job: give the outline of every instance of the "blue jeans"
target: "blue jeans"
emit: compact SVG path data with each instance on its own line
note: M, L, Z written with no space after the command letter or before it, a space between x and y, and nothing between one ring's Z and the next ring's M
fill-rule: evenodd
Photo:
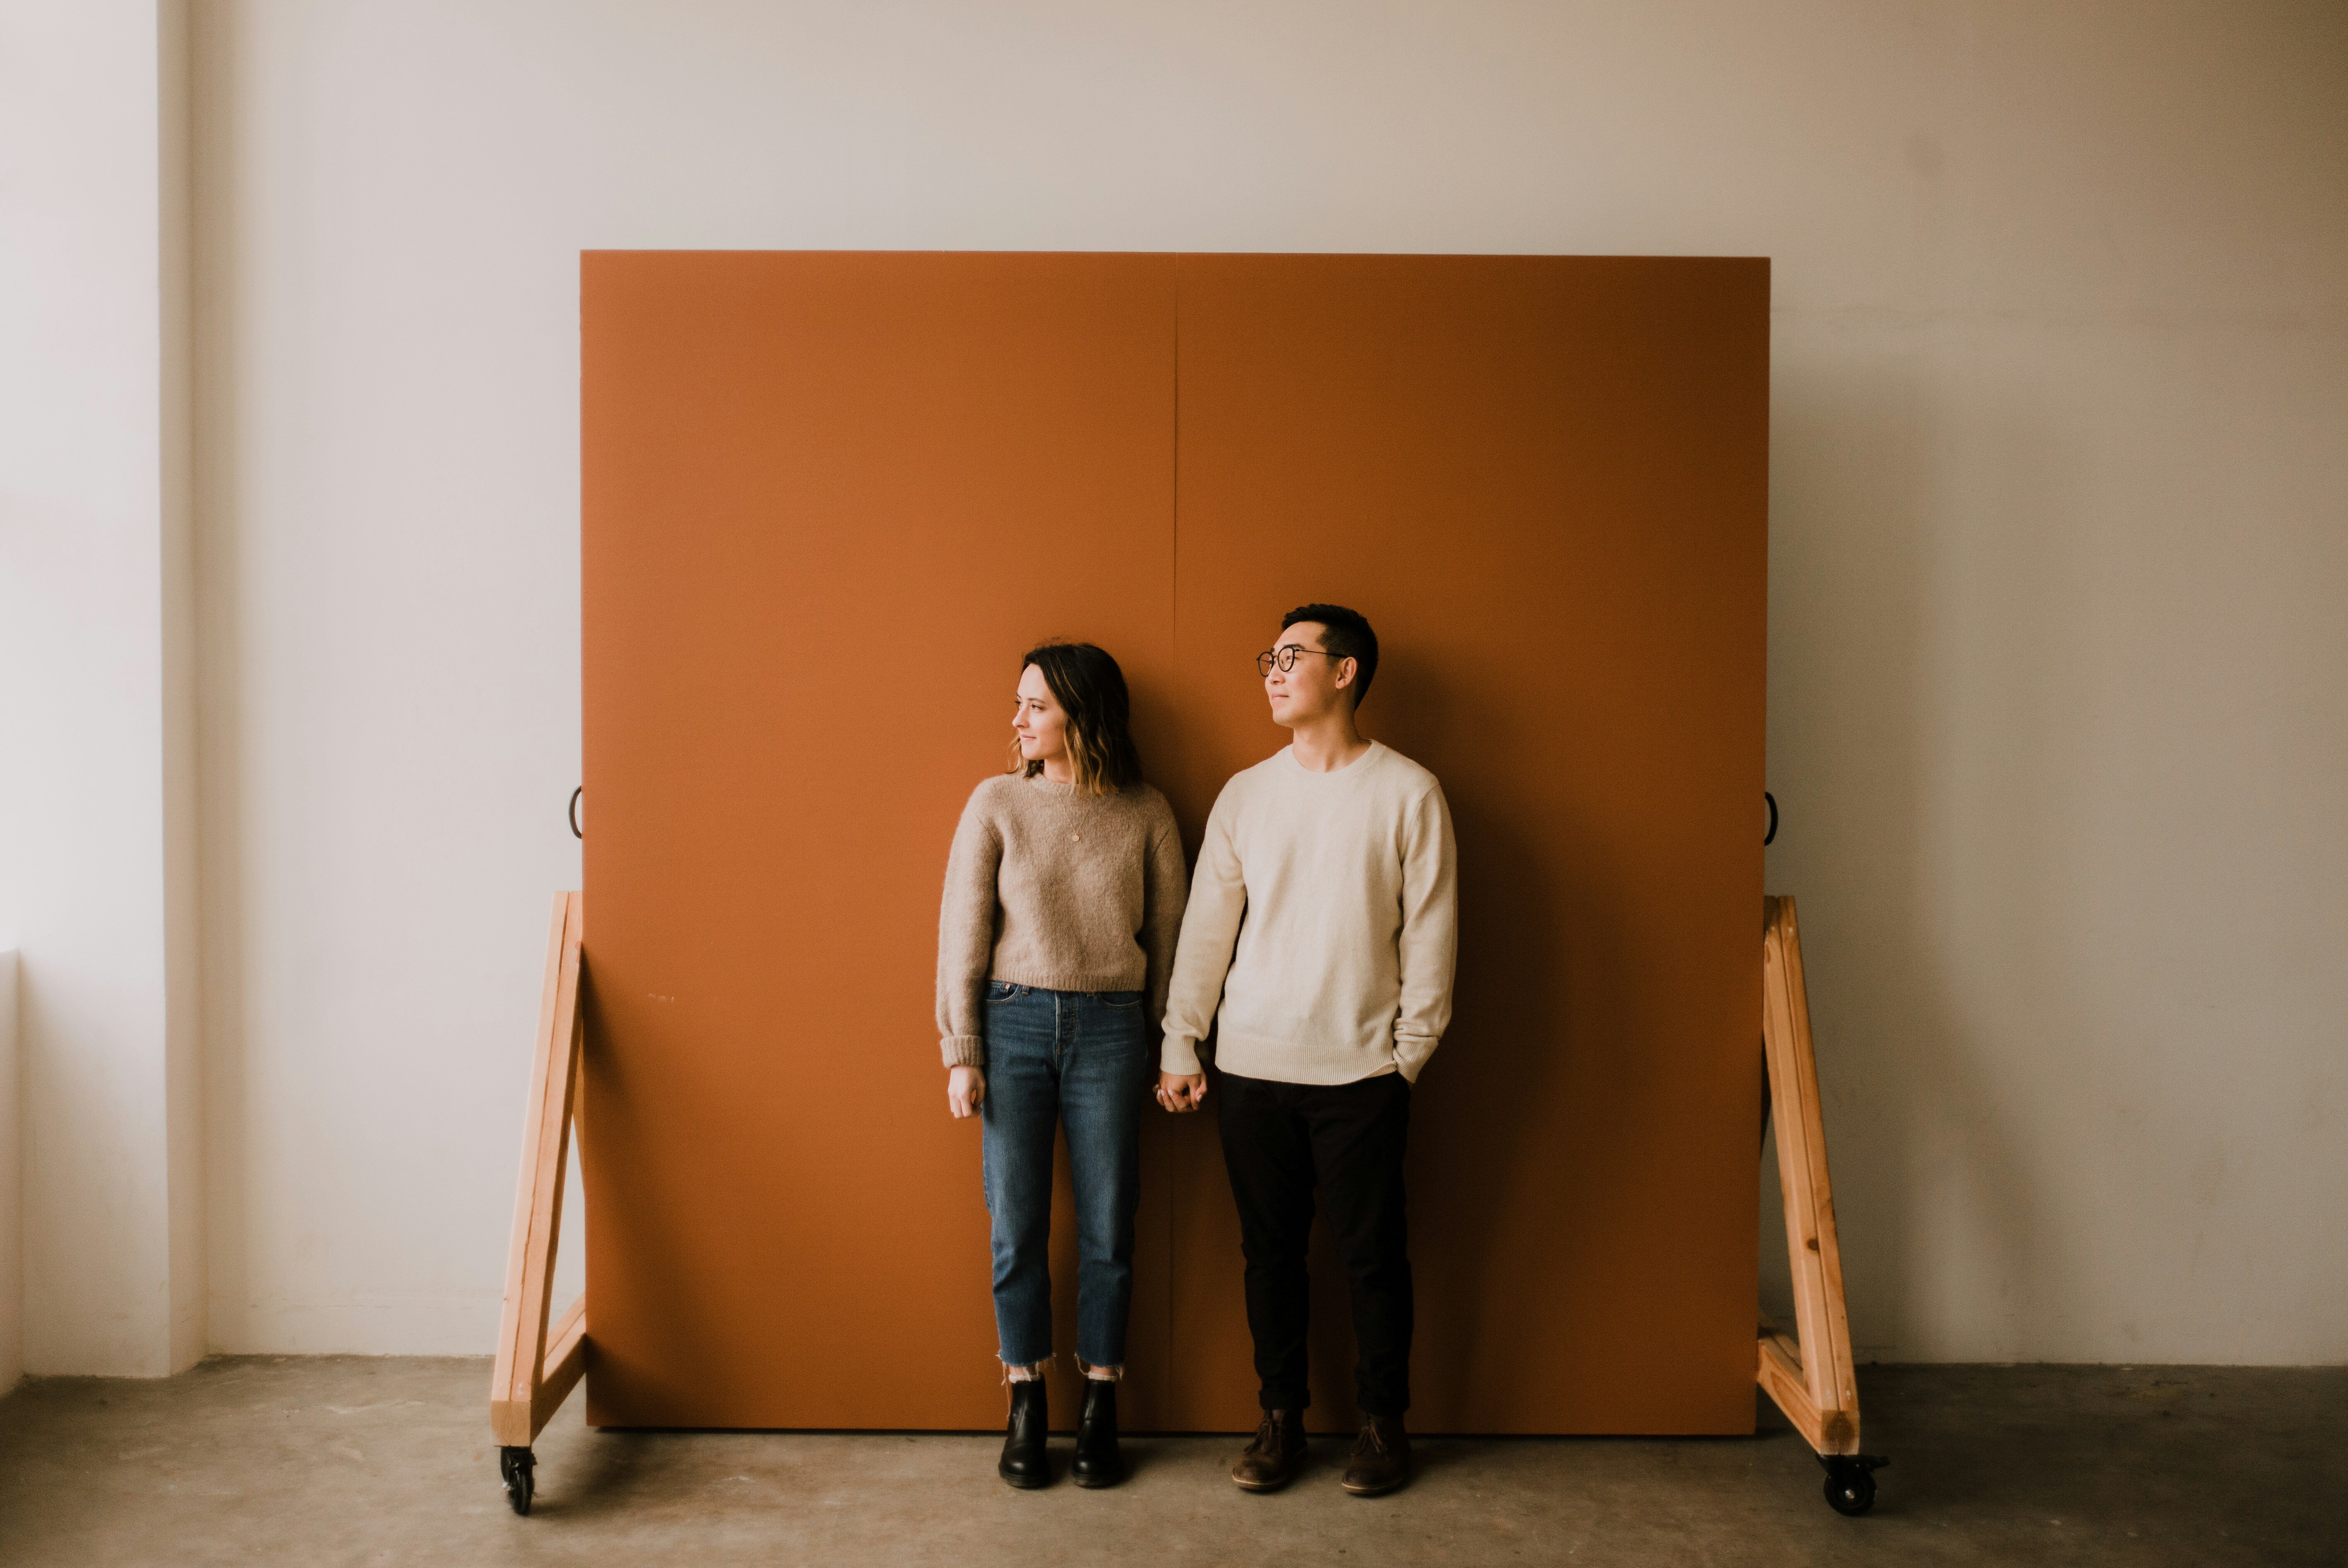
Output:
M994 1297L1001 1358L1014 1368L1046 1361L1052 1355L1052 1307L1048 1257L1056 1126L1065 1122L1072 1170L1078 1251L1077 1356L1087 1367L1121 1368L1125 1358L1138 1184L1138 1126L1156 1073L1139 991L1066 992L989 981L984 1016L983 1177L991 1225Z

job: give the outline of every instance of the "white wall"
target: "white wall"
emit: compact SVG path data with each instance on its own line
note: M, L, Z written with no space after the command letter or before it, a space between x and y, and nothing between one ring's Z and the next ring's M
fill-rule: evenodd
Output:
M2348 15L2333 4L1661 5L458 4L394 5L251 3L204 8L197 70L206 955L214 1342L225 1349L482 1351L495 1323L547 896L579 875L561 807L576 776L576 252L587 247L925 247L1761 253L1776 258L1771 783L1787 810L1770 883L1802 898L1858 1339L1880 1358L2304 1361L2348 1358L2348 1260L2328 1211L2348 1183Z
M109 0L65 5L0 4L0 920L19 937L24 1155L22 1353L32 1372L159 1374L189 1365L204 1348L203 1217L197 996L193 610L188 423L187 37L182 6Z

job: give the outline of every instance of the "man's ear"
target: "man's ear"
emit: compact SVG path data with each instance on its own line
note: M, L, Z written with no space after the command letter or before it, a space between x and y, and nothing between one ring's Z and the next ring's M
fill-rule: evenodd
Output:
M1349 656L1339 661L1334 684L1341 690L1350 687L1354 683L1359 669L1358 661Z

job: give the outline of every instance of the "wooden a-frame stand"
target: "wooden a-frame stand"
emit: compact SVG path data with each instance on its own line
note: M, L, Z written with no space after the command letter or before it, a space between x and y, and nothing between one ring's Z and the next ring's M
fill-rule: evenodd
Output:
M551 1324L553 1274L571 1137L576 1108L582 1034L581 1013L582 895L573 890L556 895L525 1127L524 1153L490 1395L490 1424L500 1450L500 1472L510 1503L517 1513L528 1514L534 1488L534 1457L530 1445L584 1372L588 1349L584 1294Z
M1859 1417L1801 958L1792 898L1765 898L1763 1040L1768 1083L1765 1131L1775 1129L1797 1315L1792 1336L1762 1317L1757 1334L1757 1381L1816 1451L1828 1471L1827 1498L1839 1512L1862 1514L1874 1501L1873 1471L1889 1460L1859 1452ZM589 1349L584 1296L552 1319L552 1276L581 1061L582 894L566 891L555 898L525 1128L524 1151L490 1399L490 1419L507 1494L515 1512L527 1514L533 1495L534 1439L582 1376Z
M1792 897L1766 897L1763 937L1763 1042L1768 1087L1764 1133L1775 1129L1795 1305L1796 1332L1790 1336L1762 1314L1757 1333L1757 1381L1818 1454L1828 1472L1826 1498L1840 1513L1865 1513L1875 1497L1872 1471L1889 1460L1859 1452L1859 1414L1800 948Z

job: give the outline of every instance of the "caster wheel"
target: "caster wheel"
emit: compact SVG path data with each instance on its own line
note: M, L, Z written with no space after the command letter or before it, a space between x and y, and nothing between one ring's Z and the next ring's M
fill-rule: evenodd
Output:
M534 1489L534 1453L530 1448L508 1446L500 1449L499 1469L509 1503L517 1515L527 1516L530 1512Z
M1820 1455L1820 1461L1828 1472L1823 1489L1826 1501L1838 1513L1855 1518L1869 1512L1876 1499L1877 1487L1872 1471L1890 1462L1885 1458L1865 1455Z

